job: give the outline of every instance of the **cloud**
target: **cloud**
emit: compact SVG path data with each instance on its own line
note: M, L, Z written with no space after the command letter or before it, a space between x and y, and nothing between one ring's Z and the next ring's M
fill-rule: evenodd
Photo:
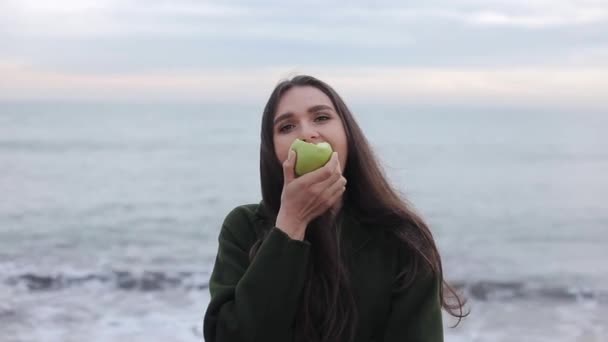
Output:
M363 42L368 45L378 41L388 44L401 41L399 33L413 32L423 26L430 28L437 22L447 22L455 25L464 24L481 27L493 26L535 29L588 25L608 22L608 2L592 1L436 1L404 4L396 1L386 1L373 5L365 2L333 3L308 2L282 3L271 1L251 3L247 2L160 1L124 0L79 1L67 0L44 2L33 0L11 0L4 10L4 19L10 23L4 27L9 33L29 36L74 37L91 37L137 35L192 35L278 39L292 39ZM413 39L406 34L407 40Z
M362 18L354 22L348 22L354 18L341 8L330 8L327 12L287 6L276 8L268 8L253 6L249 4L220 5L211 3L186 1L176 2L134 0L121 2L106 0L102 2L86 1L73 7L71 1L45 3L29 0L22 3L13 2L12 10L13 14L4 18L11 23L5 27L5 33L27 38L64 39L93 39L134 37L195 37L200 40L234 39L256 41L289 41L323 43L333 43L364 47L407 45L413 39L394 27L375 22L371 25L360 25L367 20ZM296 21L292 16L297 13Z
M395 0L337 2L320 0L288 3L276 0L245 1L151 0L59 0L51 2L32 0L0 0L0 60L4 60L3 72L18 80L10 85L2 84L3 98L68 97L72 94L89 98L166 96L191 99L203 94L214 94L222 98L244 95L252 99L251 88L260 83L272 87L272 81L292 65L320 72L334 80L348 80L383 90L374 97L390 96L391 100L411 99L411 94L425 98L443 96L451 101L474 99L481 101L506 98L524 101L545 101L552 94L565 95L560 101L585 102L585 89L567 94L567 83L588 87L592 102L603 102L595 95L598 84L590 70L605 76L608 22L608 2L603 0L431 0L405 3ZM392 73L413 81L398 80Z
M207 69L195 70L186 73L162 72L115 74L60 73L33 69L27 66L14 63L2 63L0 67L1 72L13 81L0 83L0 93L5 100L25 95L31 99L53 99L68 100L72 99L105 100L111 99L134 100L144 100L152 98L157 101L208 101L262 103L278 80L299 73L309 73L327 81L348 98L365 103L440 103L450 104L483 103L515 103L556 107L566 106L608 108L605 92L608 87L608 68L447 68L415 68L399 67L335 68L303 66L297 67Z
M577 4L571 1L554 2L536 1L514 2L504 5L509 2L486 1L482 2L472 1L461 1L456 3L456 7L451 3L440 6L436 4L432 6L401 6L375 9L363 8L350 8L345 11L355 16L364 15L380 17L390 20L395 20L403 22L409 22L421 20L441 20L477 26L481 28L494 26L531 29L545 29L596 24L608 22L608 2L584 4ZM469 6L462 5L467 2Z
M604 22L608 20L608 10L604 9L577 9L570 13L550 14L517 15L492 11L480 11L464 17L464 21L474 24L489 26L506 26L530 28L541 28L561 26L587 24Z

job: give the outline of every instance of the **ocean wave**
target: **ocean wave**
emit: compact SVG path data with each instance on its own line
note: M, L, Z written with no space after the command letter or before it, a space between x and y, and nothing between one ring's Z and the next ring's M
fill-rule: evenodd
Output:
M160 271L148 271L138 272L122 270L114 270L106 273L96 274L41 274L27 273L11 276L4 279L4 284L13 287L20 287L29 291L55 291L84 286L99 286L111 289L129 291L162 291L175 289L199 291L208 289L209 273L183 271L171 273ZM554 301L591 301L608 302L608 292L577 286L550 285L519 281L508 282L502 281L476 281L472 282L457 282L453 284L458 291L464 293L466 297L481 301L504 301L538 299Z
M51 275L27 273L8 277L3 281L7 286L21 287L30 291L55 291L82 286L96 285L120 290L139 291L161 291L171 289L198 290L204 290L208 288L208 274L200 272L189 272L185 271L172 274L155 271L145 271L140 273L128 271L115 270L108 273L102 274L87 274L81 275L59 274Z
M582 286L551 285L520 281L478 281L469 283L456 283L454 287L463 292L469 297L479 301L499 301L520 300L541 299L553 301L582 301L586 300L608 302L608 293Z

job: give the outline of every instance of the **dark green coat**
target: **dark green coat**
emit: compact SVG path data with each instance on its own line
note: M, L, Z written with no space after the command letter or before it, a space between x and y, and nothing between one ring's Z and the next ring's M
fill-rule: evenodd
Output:
M204 335L206 342L244 342L248 341L279 342L293 342L293 328L299 297L305 281L305 269L310 256L311 242L294 240L277 228L264 223L258 211L260 204L249 204L236 207L226 216L219 235L219 247L209 285L211 299L204 318ZM346 213L342 226L341 234L346 250L349 270L359 315L356 342L382 341L417 342L443 342L442 314L439 299L439 281L430 278L420 279L407 290L393 293L393 280L404 264L403 248L376 229L359 224L354 215ZM251 263L247 253L264 229L271 229L267 237Z

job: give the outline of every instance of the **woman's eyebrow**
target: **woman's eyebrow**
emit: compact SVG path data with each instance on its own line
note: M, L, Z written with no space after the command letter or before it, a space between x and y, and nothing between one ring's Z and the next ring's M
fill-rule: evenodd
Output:
M311 107L306 111L310 114L314 113L321 110L332 110L334 109L327 105L316 105ZM293 117L295 113L291 112L287 112L277 116L274 121L274 125L276 125L280 122Z

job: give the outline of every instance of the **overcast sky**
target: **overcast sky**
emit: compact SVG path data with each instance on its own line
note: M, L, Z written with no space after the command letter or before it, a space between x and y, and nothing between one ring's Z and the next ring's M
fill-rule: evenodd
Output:
M48 99L166 101L224 101L250 103L265 101L273 85L282 78L298 73L308 73L324 79L347 97L362 102L420 103L426 102L542 105L608 108L608 0L521 0L329 1L289 1L89 0L0 0L0 100Z

